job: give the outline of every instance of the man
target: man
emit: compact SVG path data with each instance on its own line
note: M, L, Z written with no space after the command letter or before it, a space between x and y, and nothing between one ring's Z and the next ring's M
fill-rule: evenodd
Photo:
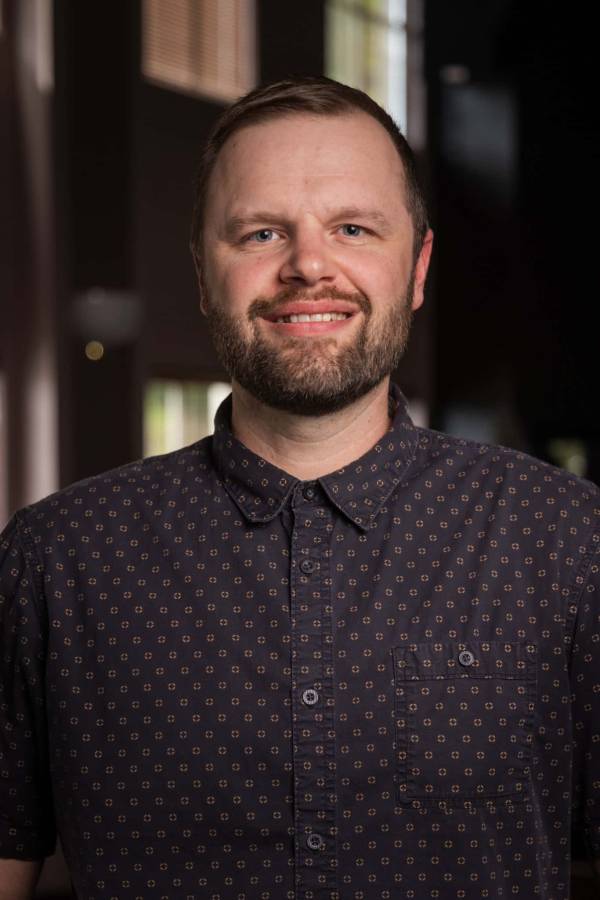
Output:
M421 305L432 242L409 148L389 117L364 94L326 79L299 78L257 89L227 110L209 139L197 187L192 247L199 273L201 307L233 386L215 419L215 435L178 452L135 463L84 481L15 514L3 537L2 857L6 897L27 896L41 858L53 850L57 826L78 898L348 899L513 897L565 900L570 896L570 828L582 829L592 859L600 855L600 709L598 551L598 491L593 485L515 451L462 440L413 426L400 390L389 380L406 344L412 312Z

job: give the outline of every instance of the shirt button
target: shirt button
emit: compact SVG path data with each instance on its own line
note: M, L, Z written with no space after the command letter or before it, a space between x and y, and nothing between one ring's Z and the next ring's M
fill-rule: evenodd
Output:
M308 847L312 850L320 850L325 846L325 842L322 836L316 833L310 833L307 838L306 842Z
M461 665L466 666L470 666L475 662L475 658L472 652L467 650L464 650L460 652L458 659Z
M312 500L315 496L315 491L313 487L309 486L308 486L304 488L303 492L304 498L308 500Z
M300 566L301 571L306 574L310 574L314 571L315 565L312 560L306 558L301 561Z
M309 706L313 706L318 702L319 698L318 692L313 689L306 689L302 694L302 699L305 704Z

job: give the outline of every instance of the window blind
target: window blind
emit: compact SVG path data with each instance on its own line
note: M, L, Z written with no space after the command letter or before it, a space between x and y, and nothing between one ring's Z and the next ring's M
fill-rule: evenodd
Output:
M232 101L254 87L256 68L256 37L254 0L143 0L142 75L149 80L175 89L204 95L225 101Z

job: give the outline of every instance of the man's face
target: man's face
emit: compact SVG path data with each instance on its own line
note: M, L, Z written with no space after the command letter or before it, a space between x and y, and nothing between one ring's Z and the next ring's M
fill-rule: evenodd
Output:
M297 414L315 416L335 412L360 398L392 372L404 351L413 311L421 305L431 246L431 233L413 267L413 226L406 206L402 163L387 132L368 114L360 113L330 117L295 115L244 128L230 138L221 151L210 179L205 216L201 305L220 359L231 377L262 403ZM290 321L288 317L318 314L322 321Z

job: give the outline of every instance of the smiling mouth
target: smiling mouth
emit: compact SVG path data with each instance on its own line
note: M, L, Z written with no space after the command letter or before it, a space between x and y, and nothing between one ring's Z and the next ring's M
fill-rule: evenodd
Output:
M357 317L357 313L336 313L298 314L291 314L287 316L279 316L275 318L263 318L270 330L280 334L292 337L305 337L332 336L336 333L351 327L348 323Z
M340 321L351 317L352 313L335 312L330 313L300 314L293 314L286 316L279 317L271 321L278 323L294 323L321 322Z

